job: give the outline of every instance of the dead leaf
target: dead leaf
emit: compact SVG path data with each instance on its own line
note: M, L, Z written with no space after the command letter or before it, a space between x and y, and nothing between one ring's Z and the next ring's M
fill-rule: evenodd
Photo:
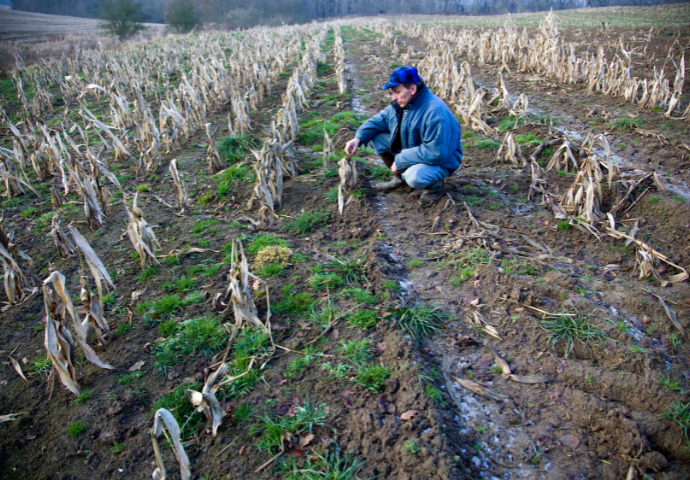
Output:
M14 358L10 356L9 358L15 370L21 377L23 379L28 383L28 381L24 375L20 365L19 364Z
M380 394L376 399L377 406L382 413L386 414L390 414L394 413L396 409L395 406L389 403L386 398L386 394Z
M18 415L20 415L23 413L9 413L11 414L0 415L0 423L3 423L11 421L16 420Z
M410 420L412 418L420 412L417 410L409 410L401 415L400 419L404 421Z
M564 360L557 368L558 374L563 373L564 370L567 365L567 364Z
M468 346L475 345L479 345L478 341L474 338L470 336L461 336L455 341L455 345L463 348Z
M0 309L0 312L4 313L10 309L11 308L11 304L8 304L4 306Z
M260 288L261 284L261 283L257 278L252 284L252 288L255 292L256 291Z
M136 290L131 293L131 301L130 306L133 306L143 295L146 291L147 287L142 288L144 289Z
M339 331L337 329L333 329L332 334L333 339L337 340L339 337Z
M554 382L555 378L550 376L525 376L510 374L510 379L516 382L526 384L534 384Z
M380 342L376 344L375 348L375 352L378 356L379 355L385 351L387 347L387 344L384 342Z
M246 448L246 446L244 445L240 448L239 453L240 456L243 455L244 452Z
M488 366L492 364L493 360L491 356L485 355L480 360L479 364L477 365L477 369L484 369L488 367Z
M129 371L132 372L141 370L141 369L146 362L147 361L139 361L137 362L129 368Z
M283 416L287 414L291 406L291 402L284 402L286 403L281 403L278 407L276 414L280 416Z
M339 391L339 395L345 398L347 398L355 393L356 392L350 391L345 389L340 392Z
M351 403L347 398L343 398L343 403L345 407L345 408L349 409L352 408L352 404Z
M310 433L305 436L300 438L299 443L302 448L303 448L311 443L311 442L315 437L314 433Z

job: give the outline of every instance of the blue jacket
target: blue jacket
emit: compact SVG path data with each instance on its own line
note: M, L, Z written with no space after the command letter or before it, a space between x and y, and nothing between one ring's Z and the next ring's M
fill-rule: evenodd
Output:
M395 155L395 164L400 171L419 163L444 167L451 173L458 169L462 161L461 129L458 122L445 103L424 86L417 96L402 112L402 122L400 134L402 150ZM398 113L401 109L395 101L390 105L360 126L355 136L365 145L381 133L389 133L391 144L397 131L399 118Z

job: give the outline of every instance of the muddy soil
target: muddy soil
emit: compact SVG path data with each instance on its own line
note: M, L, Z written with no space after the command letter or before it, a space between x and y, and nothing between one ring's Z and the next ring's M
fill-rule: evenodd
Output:
M350 91L339 96L332 69L321 65L310 111L303 114L303 134L294 148L301 175L286 179L279 220L269 229L256 229L245 207L254 183L240 180L223 196L205 169L206 136L200 131L178 153L164 157L164 166L174 157L195 204L182 218L156 198L175 203L166 167L137 180L131 163L117 170L128 193L139 188L146 219L157 224L163 252L190 246L208 250L165 262L146 279L122 230L126 215L116 199L106 225L90 233L76 198L62 212L86 237L114 277L117 287L105 308L114 335L97 352L117 370L104 371L77 358L79 383L94 394L80 402L37 364L43 356L43 304L39 294L1 313L0 414L21 413L18 420L0 425L0 477L16 479L150 478L154 459L149 433L156 404L187 388L199 388L226 348L180 356L163 370L155 353L167 334L162 326L206 316L233 323L233 315L215 308L210 299L227 288L229 242L239 236L246 246L264 233L284 240L294 255L286 267L266 279L272 308L273 339L282 348L257 354L263 367L247 390L226 392L221 402L228 414L216 438L204 433L201 413L182 417L193 426L185 443L196 478L286 478L286 465L304 465L317 452L336 451L367 460L359 476L398 479L533 478L562 479L631 478L687 479L690 475L688 444L679 425L661 416L673 402L689 403L690 355L655 294L664 297L685 329L690 328L690 292L686 281L661 289L656 282L636 279L635 250L619 240L597 239L575 229L559 229L551 211L528 197L530 174L496 161L496 149L482 149L479 135L465 131L463 167L444 183L445 195L438 203L422 208L416 203L420 193L408 188L381 195L373 187L372 171L381 162L366 149L358 155L359 194L339 217L331 194L339 179L321 155L322 136L309 138L307 122L320 119L336 124L335 148L339 150L354 133L357 123L333 121L341 114L374 114L390 101L380 88L397 62L372 31L343 27ZM510 94L527 93L535 110L558 121L555 127L524 124L514 133L546 140L554 127L583 135L602 127L583 124L593 104L622 114L634 109L602 95L587 96L578 87L552 86L551 80L507 74ZM685 269L690 265L690 210L681 196L652 187L623 220L640 219L641 238ZM77 292L77 261L61 258L48 238L50 203L27 196L3 204L5 231L15 230L18 243L35 259L38 276L45 279L53 268L67 275L69 292ZM681 144L690 142L687 124L659 125L659 115L635 110L669 140L667 145L634 133L611 133L616 153L633 168L660 169L667 185L687 173ZM265 418L284 419L291 409L323 404L329 413L324 425L289 442L282 455L262 444L256 429ZM337 376L330 367L349 365L341 346L346 341L365 341L373 348L369 364L390 368L389 377L376 392L357 384L354 373ZM446 316L442 332L419 342L400 328L398 309L422 304L436 308ZM309 280L337 258L363 262L365 275L328 290L317 290ZM581 320L599 335L589 340L557 341L545 323L544 312ZM131 304L131 292L147 287L140 303L197 293L197 297L163 319ZM330 211L328 223L310 233L295 234L288 226L302 212ZM280 105L287 77L282 76L251 120L267 124ZM554 380L534 385L512 382L498 370L491 347L508 360L513 373L523 376L551 376ZM358 309L375 312L376 324L368 328L354 327L345 313ZM497 401L461 388L456 377L470 378L500 395ZM314 309L286 314L278 306L305 293ZM471 66L476 82L495 85L495 68ZM329 307L344 314L327 333L323 313ZM360 288L374 297L370 304L347 295L347 288ZM29 382L20 379L6 357L10 354L21 362ZM565 190L573 177L549 174L548 182ZM194 286L184 293L171 290L171 284L186 276ZM473 322L478 313L496 330L499 340ZM427 46L403 35L399 40L415 47L419 59ZM174 455L164 448L166 467L176 479ZM260 318L267 314L265 295L256 292ZM220 111L207 121L224 125L227 112ZM66 432L78 421L87 429L73 436ZM468 211L493 235L477 231ZM140 361L146 362L136 375L128 370ZM615 201L615 191L609 191L604 209ZM550 253L539 259L534 242ZM505 253L520 246L524 255ZM296 360L310 358L296 369Z

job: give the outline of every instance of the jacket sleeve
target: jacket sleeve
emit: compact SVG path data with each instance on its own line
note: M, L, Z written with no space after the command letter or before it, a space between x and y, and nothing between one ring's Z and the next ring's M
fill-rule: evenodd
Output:
M459 135L459 128L454 129L454 122L457 123L453 117L448 114L436 114L431 116L426 120L423 133L422 144L416 147L404 149L396 156L395 164L399 170L403 170L420 163L439 166L444 163L444 160L451 157L457 148Z
M388 118L390 114L389 109L392 110L392 107L389 106L363 123L358 129L355 136L357 138L365 145L380 133L390 133Z

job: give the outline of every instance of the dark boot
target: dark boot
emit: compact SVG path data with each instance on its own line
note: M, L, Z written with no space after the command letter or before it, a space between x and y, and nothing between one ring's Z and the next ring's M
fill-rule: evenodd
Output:
M424 190L423 188L422 194L418 202L421 205L427 205L439 199L442 195L443 183L441 179L429 185Z
M390 190L404 185L405 183L402 178L401 174L394 174L394 176L391 180L387 182L377 183L375 186L376 189L381 191L386 190ZM391 168L395 160L395 155L385 152L379 155L387 168Z

